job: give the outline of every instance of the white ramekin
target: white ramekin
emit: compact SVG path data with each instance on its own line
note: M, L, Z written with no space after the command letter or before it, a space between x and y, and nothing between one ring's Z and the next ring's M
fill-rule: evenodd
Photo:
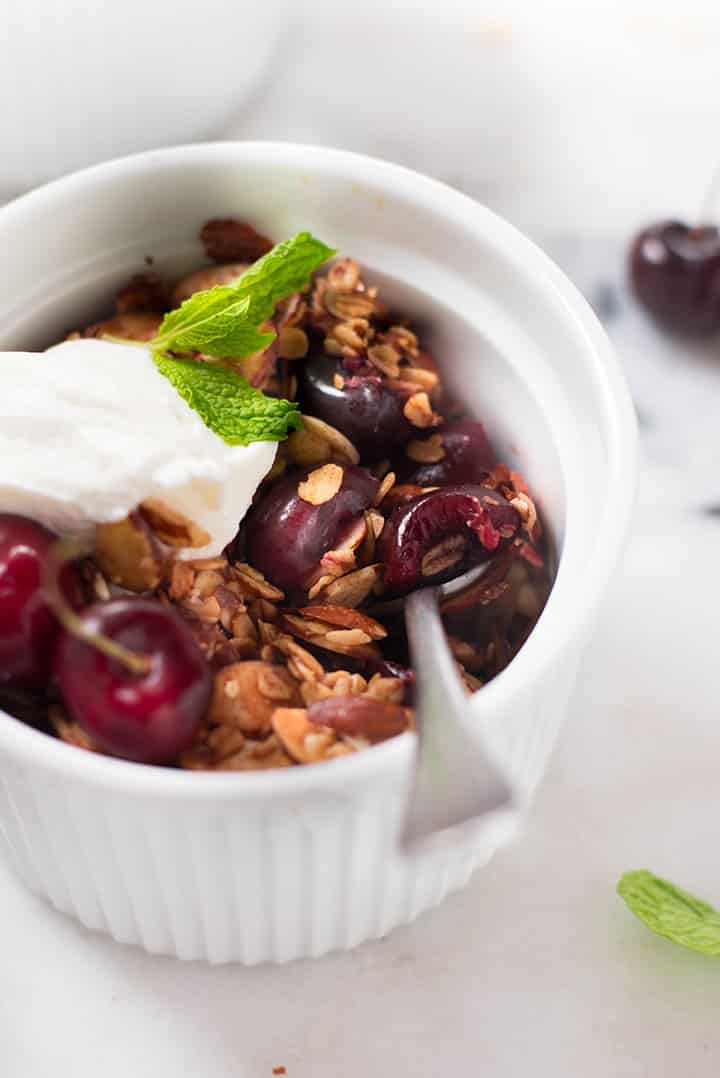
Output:
M181 146L114 161L55 182L0 210L0 246L4 284L0 307L0 348L41 347L93 313L115 285L152 253L161 267L180 267L201 256L195 235L208 217L238 214L279 239L306 228L363 262L370 277L386 277L385 292L427 322L435 353L470 405L485 420L508 458L530 477L561 552L556 583L534 633L509 668L468 701L469 712L508 771L526 807L542 774L566 708L578 661L626 532L634 485L636 436L633 411L617 360L591 310L554 265L524 237L484 208L440 183L378 160L322 148L268 143ZM153 952L212 961L281 961L353 946L411 920L461 886L510 834L516 820L500 819L456 830L412 859L400 857L395 844L413 748L410 734L336 762L269 772L212 774L145 767L79 751L5 716L0 723L0 834L9 859L29 888L86 925Z

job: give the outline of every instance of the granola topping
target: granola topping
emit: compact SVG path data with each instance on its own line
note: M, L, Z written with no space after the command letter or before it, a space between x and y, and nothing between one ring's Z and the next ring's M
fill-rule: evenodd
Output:
M442 369L398 312L390 313L353 258L341 257L300 291L281 301L265 325L276 339L254 356L219 360L192 353L192 360L230 365L267 394L299 400L304 425L265 458L264 477L234 539L220 551L203 522L157 493L143 499L124 517L95 527L92 556L81 562L84 601L104 605L130 593L179 617L194 641L209 677L208 703L193 739L170 763L188 770L242 771L303 766L345 756L414 729L412 688L403 623L403 597L410 589L449 578L480 561L490 561L482 578L441 605L451 650L468 693L477 691L511 661L540 615L551 585L541 518L524 478L497 460L480 424L466 418L443 384ZM220 219L206 223L200 235L212 265L198 268L174 282L139 273L118 294L115 314L74 334L150 340L166 312L202 289L234 283L272 243L244 221ZM88 752L103 750L54 698L46 716L57 737Z

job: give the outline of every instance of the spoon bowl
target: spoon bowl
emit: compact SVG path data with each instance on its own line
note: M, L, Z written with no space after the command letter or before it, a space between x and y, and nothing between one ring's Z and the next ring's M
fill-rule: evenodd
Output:
M415 672L416 714L418 742L414 760L414 771L401 838L401 846L406 852L436 832L511 806L513 797L510 785L491 758L479 732L470 727L467 697L445 635L440 612L440 602L461 592L481 578L492 563L488 561L442 585L424 588L410 594L405 601L405 620L412 665Z

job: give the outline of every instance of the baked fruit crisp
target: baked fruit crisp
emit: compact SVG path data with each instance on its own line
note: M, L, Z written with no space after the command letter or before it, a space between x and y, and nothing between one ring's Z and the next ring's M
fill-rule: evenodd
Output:
M403 597L414 589L447 580L482 560L492 562L482 579L441 608L451 648L469 693L478 690L509 663L533 628L550 591L548 556L536 507L523 478L500 461L479 419L467 415L443 384L442 367L428 351L399 311L390 310L356 262L345 256L314 274L304 287L282 298L259 327L264 345L242 358L204 353L200 348L163 346L186 370L234 374L268 398L298 403L288 414L295 417L230 544L208 556L209 529L159 497L147 497L122 519L98 523L83 550L58 541L55 532L17 512L0 512L0 704L6 711L81 749L148 763L198 770L238 771L292 766L341 757L413 728L413 682L403 625ZM210 262L176 282L148 273L135 276L116 296L114 314L70 334L70 339L103 338L152 344L162 338L168 313L208 289L232 289L273 244L245 222L215 219L200 232Z

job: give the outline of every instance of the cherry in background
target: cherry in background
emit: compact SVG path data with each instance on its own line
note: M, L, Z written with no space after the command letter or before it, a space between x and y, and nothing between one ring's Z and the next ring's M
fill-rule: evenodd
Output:
M50 551L57 539L53 533L31 520L14 514L0 514L0 684L17 688L42 689L49 681L54 652L60 631L60 626L45 597L43 582ZM72 605L77 605L81 592L79 578L73 566L67 565L62 569L61 583L64 594Z
M680 222L671 220L654 224L638 234L631 247L629 258L630 281L637 298L658 323L668 330L694 336L707 336L720 330L720 231L716 226L705 225L691 228Z

